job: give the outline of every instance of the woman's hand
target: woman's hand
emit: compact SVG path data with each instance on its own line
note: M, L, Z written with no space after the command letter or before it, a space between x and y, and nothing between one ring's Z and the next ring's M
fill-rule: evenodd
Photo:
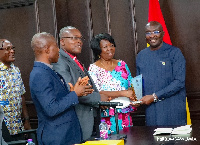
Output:
M135 92L133 90L129 89L127 90L125 90L125 95L123 95L127 97L132 101L136 101L137 100L135 94Z

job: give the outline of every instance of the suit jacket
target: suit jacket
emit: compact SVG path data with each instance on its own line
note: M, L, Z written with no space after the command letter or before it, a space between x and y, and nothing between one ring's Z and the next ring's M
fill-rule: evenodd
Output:
M60 75L55 72L49 67L43 63L39 62L34 62L34 66L32 71L30 75L30 86L31 96L37 111L38 118L38 122L37 137L39 145L69 145L81 142L81 130L80 126L75 110L75 106L78 102L78 97L74 91L70 92L69 91L63 79Z
M84 73L80 68L75 62L64 50L60 49L60 57L57 63L53 64L53 69L54 69L59 73L62 75L66 82L67 83L71 83L74 85L77 81L79 77L83 78L83 77L87 76L90 78L89 82L93 87L94 91L93 93L86 96L79 97L79 105L78 103L75 107L77 115L78 116L81 127L82 128L83 140L85 140L91 137L93 129L94 121L94 117L96 113L96 111L94 107L96 105L97 107L97 102L100 101L100 95L97 89L96 88L94 83L88 73L86 69L84 67Z

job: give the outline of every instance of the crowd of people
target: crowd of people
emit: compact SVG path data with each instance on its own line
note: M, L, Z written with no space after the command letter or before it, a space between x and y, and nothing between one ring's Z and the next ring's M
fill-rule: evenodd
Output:
M110 34L105 33L101 33L93 37L90 42L94 57L94 63L90 64L88 71L81 62L77 59L77 55L81 53L83 42L83 37L80 31L76 27L68 26L61 29L59 34L60 42L60 50L55 39L50 33L44 32L35 34L31 41L31 45L35 58L33 69L30 74L30 79L29 84L31 93L31 97L35 106L38 118L37 138L39 145L68 145L85 142L86 140L90 139L93 134L99 101L114 101L119 102L122 100L130 102L135 101L137 97L134 92L131 83L132 76L128 66L125 61L114 58L116 46L114 39ZM145 105L146 117L146 126L153 126L186 125L186 108L185 73L185 59L179 48L173 46L163 42L164 31L161 24L155 21L151 21L145 27L146 41L150 46L140 51L137 56L136 61L136 67L137 75L142 74L143 80L143 96L140 103L135 104L129 103L117 108L119 130L134 125L132 121L131 113L137 110L140 105ZM2 106L0 112L4 117L0 118L0 123L4 121L11 135L14 135L25 129L31 129L29 118L24 97L25 89L19 68L14 65L15 57L15 48L9 40L0 38L0 101L9 101L9 105ZM102 106L101 119L108 124L109 133L116 132L116 124L114 116L114 110L112 107ZM87 83L81 83L84 77L88 77ZM22 121L24 118L24 125Z

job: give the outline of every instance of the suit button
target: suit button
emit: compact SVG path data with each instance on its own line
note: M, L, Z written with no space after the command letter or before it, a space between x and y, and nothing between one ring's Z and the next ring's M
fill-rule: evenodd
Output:
M94 110L92 109L94 108L90 107L90 111Z

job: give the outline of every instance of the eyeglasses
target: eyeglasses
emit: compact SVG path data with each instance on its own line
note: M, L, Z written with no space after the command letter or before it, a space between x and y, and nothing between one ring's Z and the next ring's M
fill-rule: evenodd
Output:
M3 48L4 41L2 41L2 47L1 45L0 50L5 50L10 51L11 50L15 51L15 47L13 46L9 46L5 48Z
M158 35L163 31L154 31L152 32L148 32L144 33L147 35L145 36L150 36L151 34Z
M64 38L70 38L72 40L79 40L84 41L86 39L83 37L79 37L73 36L75 37L61 37Z

